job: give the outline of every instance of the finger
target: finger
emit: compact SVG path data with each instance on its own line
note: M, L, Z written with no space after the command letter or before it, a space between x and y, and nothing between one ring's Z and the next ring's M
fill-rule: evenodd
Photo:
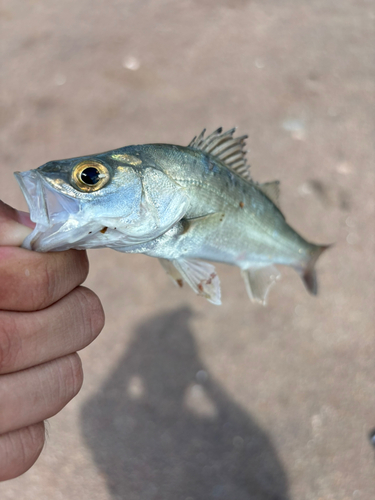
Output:
M27 213L18 211L0 201L0 246L6 245L15 246L20 246L25 238L30 234L35 224L31 222Z
M0 376L0 435L15 430L37 423L58 413L80 390L83 380L83 375L80 357L75 353L23 371Z
M87 277L89 266L86 251L71 250L64 252L40 253L14 247L0 247L0 309L6 310L29 311L42 309L54 303L82 283Z
M46 309L35 312L16 312L0 311L0 374L9 373L28 368L75 352L85 347L95 339L104 326L104 312L98 297L90 290L84 287L78 287L62 299Z
M24 473L35 463L43 448L45 440L45 430L43 421L38 423L15 431L0 435L0 481L12 479Z

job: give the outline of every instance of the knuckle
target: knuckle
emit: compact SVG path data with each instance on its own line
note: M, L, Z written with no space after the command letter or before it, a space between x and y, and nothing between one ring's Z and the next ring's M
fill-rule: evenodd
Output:
M61 389L62 399L69 401L71 399L77 395L81 388L83 383L83 374L82 363L80 358L77 353L69 355L62 359L64 363L62 380L60 381L62 385Z
M16 365L17 358L18 358L22 348L22 341L18 331L16 319L12 313L0 313L0 373L8 372L10 370Z
M56 286L57 282L56 278L56 274L50 260L44 259L43 254L35 270L34 274L36 281L32 290L31 288L33 308L35 310L41 310L48 306L52 302L53 302L56 295Z
M43 372L40 376L42 379L42 387L38 394L43 394L43 398L44 402L42 410L39 414L42 418L49 418L55 415L65 407L71 399L77 395L83 384L83 373L81 361L77 353L73 353L62 357L42 365Z
M12 479L24 473L35 463L43 448L45 441L45 431L43 422L38 423L9 433L4 435L0 436L0 481Z
M74 250L77 256L78 260L79 267L81 271L82 279L81 283L82 282L87 278L89 271L89 262L87 254L87 252L82 250Z
M74 283L74 287L78 286L87 278L89 271L89 263L86 251L80 250L75 250L74 249L64 252L59 252L55 254L56 259L58 259L58 264L62 269L65 274L66 279Z
M40 254L39 260L34 273L36 277L36 283L32 290L34 310L40 310L45 308L56 301L56 300L72 290L86 279L89 271L89 263L86 251L70 250L66 252L57 252L48 254L48 259L45 254Z
M46 435L45 426L44 422L39 422L39 423L32 425L28 428L28 433L32 448L37 457L43 449L45 443Z
M78 302L80 307L82 320L84 327L85 336L87 336L87 341L86 345L95 339L103 329L105 320L104 311L100 300L96 294L89 289L84 287L80 287L76 289Z
M32 425L26 428L22 429L23 433L20 437L21 449L21 455L23 459L24 467L29 468L35 462L42 450L45 442L45 432L44 423L40 421L40 423Z

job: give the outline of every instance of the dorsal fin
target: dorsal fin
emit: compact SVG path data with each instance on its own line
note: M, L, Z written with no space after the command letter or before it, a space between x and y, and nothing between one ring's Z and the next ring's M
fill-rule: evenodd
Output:
M232 137L236 129L235 127L226 132L222 133L222 126L215 131L205 138L204 139L205 129L201 132L198 137L194 137L188 146L189 147L208 153L222 161L228 167L246 180L250 180L250 167L247 163L245 145L245 140L249 137L245 135L236 138Z
M278 181L271 181L273 182L268 182L261 184L257 184L258 189L262 191L279 209L279 195L280 187L279 189L280 182Z

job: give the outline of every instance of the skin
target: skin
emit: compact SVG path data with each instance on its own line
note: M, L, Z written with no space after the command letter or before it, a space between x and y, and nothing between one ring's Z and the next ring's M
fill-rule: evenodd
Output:
M98 297L90 290L81 286L88 273L88 261L86 252L73 250L55 253L37 253L19 248L24 238L30 233L33 226L26 214L15 210L0 201L0 480L4 481L21 475L33 465L42 451L45 440L44 420L58 413L80 390L83 380L82 364L76 351L84 348L97 337L104 325L104 313Z

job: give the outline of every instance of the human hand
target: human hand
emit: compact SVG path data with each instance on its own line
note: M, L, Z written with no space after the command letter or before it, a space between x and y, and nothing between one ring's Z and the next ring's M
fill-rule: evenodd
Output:
M11 479L25 472L34 464L42 450L45 438L44 421L59 412L80 390L83 380L81 361L76 352L92 342L104 326L104 314L99 299L92 291L79 285L86 279L88 272L88 262L86 252L73 250L45 254L29 251L18 247L31 230L24 225L33 226L26 214L15 210L0 201L0 480Z

